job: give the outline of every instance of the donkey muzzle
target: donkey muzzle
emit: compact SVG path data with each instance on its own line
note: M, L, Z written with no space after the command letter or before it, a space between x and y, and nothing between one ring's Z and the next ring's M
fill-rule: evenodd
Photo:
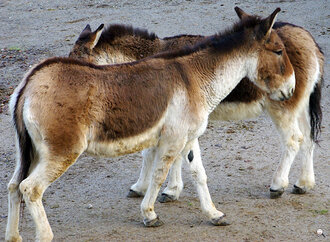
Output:
M295 76L296 75L292 74L287 82L280 87L277 91L271 93L269 97L274 100L279 101L284 101L289 99L293 96L295 89Z

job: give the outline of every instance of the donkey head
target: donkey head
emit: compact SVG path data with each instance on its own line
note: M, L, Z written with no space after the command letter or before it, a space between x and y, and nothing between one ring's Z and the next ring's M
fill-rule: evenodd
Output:
M272 28L275 22L276 16L280 10L278 7L270 16L262 20L260 24L254 29L255 33L255 37L259 43L258 70L258 74L254 81L257 86L268 93L270 98L274 100L278 100L282 101L290 98L293 94L295 87L295 78L294 71L284 45L281 39L278 35ZM247 14L242 10L236 6L235 10L242 22L243 21L249 21L250 19L256 17Z
M77 59L79 59L92 62L93 55L91 54L93 49L97 44L100 38L102 32L104 28L104 24L102 24L93 32L92 32L89 24L86 25L86 26L79 36L72 50L69 54L69 57Z

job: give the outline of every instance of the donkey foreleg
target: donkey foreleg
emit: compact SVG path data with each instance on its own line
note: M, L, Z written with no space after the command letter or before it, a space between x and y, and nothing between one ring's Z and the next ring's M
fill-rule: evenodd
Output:
M132 185L128 194L127 197L143 197L145 194L149 185L151 177L152 171L152 166L155 159L156 148L148 148L150 149L143 150L142 153L143 159L142 166L138 180L134 185Z
M160 141L156 150L155 160L153 164L152 174L149 186L143 200L141 204L141 213L144 219L143 221L146 227L155 227L159 226L163 224L159 219L154 210L154 204L161 186L164 182L166 178L170 168L174 161L180 154L183 149L186 142L186 139L176 139L172 137L167 139L163 138Z
M293 190L291 191L295 194L303 194L314 187L315 183L315 178L313 166L313 156L314 144L310 137L305 137L309 140L304 140L304 144L302 144L301 148L302 152L301 171L299 178L295 184Z
M279 165L273 177L272 182L270 189L270 198L278 198L283 194L284 190L288 185L289 181L288 177L290 170L292 164L299 150L301 141L303 137L298 125L298 121L295 117L286 122L279 124L278 129L280 130L283 141L284 141L285 149L283 156ZM282 119L285 120L285 118Z
M230 224L224 220L225 214L220 211L218 211L213 203L208 189L207 182L207 178L206 173L201 160L200 150L198 142L198 139L194 139L191 143L187 145L183 153L187 162L196 188L198 193L201 205L201 208L204 214L206 214L211 221L215 225L220 225L222 226Z
M142 153L143 159L142 166L138 180L134 185L132 185L128 194L127 197L143 197L147 189L150 182L152 170L152 165L155 158L155 148L145 149ZM181 162L182 157L180 155L174 162L170 170L169 177L169 181L167 186L164 190L159 198L159 202L163 203L178 200L180 194L183 188L183 184L181 176L181 168L182 160Z
M309 115L307 110L305 110L301 117L299 121L299 125L301 130L303 134L303 140L301 146L302 159L301 162L301 172L299 178L295 184L293 189L293 193L298 194L304 194L308 190L313 188L315 184L315 179L313 165L313 153L315 145L311 137L311 128L309 119Z
M168 183L166 187L159 198L158 201L162 203L170 202L178 200L181 192L182 192L183 188L183 184L181 172L182 158L183 157L179 156L178 157L174 162L170 170L168 181Z

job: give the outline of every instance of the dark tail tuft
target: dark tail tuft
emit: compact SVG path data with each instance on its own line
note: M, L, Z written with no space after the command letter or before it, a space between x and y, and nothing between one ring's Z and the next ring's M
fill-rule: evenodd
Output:
M313 141L317 144L318 144L319 140L319 136L321 132L322 111L321 108L321 90L323 83L323 75L320 80L315 86L313 91L310 96L309 105L310 120L311 130L311 137Z
M29 170L34 156L34 151L32 141L24 123L22 105L18 105L22 91L21 91L18 96L13 114L13 121L14 123L18 141L18 151L20 152L19 156L20 162L20 168L18 180L19 183L25 179L28 175Z
M20 155L20 161L21 163L19 177L19 183L25 179L28 175L28 173L31 163L34 154L33 153L32 142L30 137L27 131L24 126L24 130L22 133L18 134Z

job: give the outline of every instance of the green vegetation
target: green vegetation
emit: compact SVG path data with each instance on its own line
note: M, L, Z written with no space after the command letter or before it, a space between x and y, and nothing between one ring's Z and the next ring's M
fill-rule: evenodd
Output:
M322 215L324 215L328 214L328 210L327 209L324 209L320 210L311 210L311 212Z
M22 49L20 47L16 46L12 46L8 48L8 50L13 51L19 51Z

